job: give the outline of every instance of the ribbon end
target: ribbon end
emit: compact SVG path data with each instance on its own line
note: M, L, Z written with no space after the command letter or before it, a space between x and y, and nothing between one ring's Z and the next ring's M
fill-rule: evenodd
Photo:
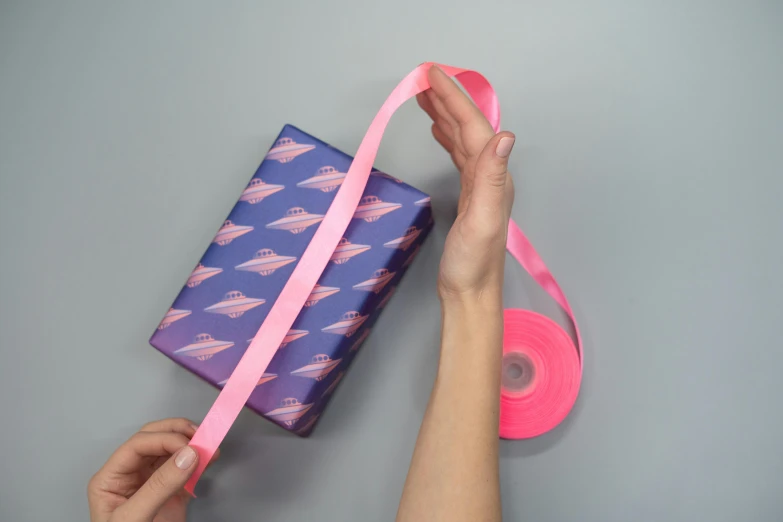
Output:
M206 468L209 464L213 456L214 452L210 452L208 448L204 448L196 444L195 445L192 440L190 446L197 451L199 457L195 470L188 480L184 487L184 489L194 498L198 498L195 494L195 487ZM194 440L198 434L198 430L195 436L194 434Z

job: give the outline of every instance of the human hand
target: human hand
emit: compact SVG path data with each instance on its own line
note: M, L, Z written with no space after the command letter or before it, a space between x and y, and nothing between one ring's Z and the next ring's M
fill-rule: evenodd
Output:
M88 485L88 497L91 522L184 522L186 518L186 508L191 496L182 488L195 470L198 457L197 452L188 445L197 428L189 419L173 418L149 423L116 450L101 469L93 476Z
M508 223L514 198L513 182L507 168L508 157L516 139L512 133L506 132L495 134L489 122L463 91L438 66L432 66L428 74L431 88L417 96L419 104L433 120L432 131L434 137L450 155L460 174L461 188L456 219L447 237L440 265L438 288L441 301L502 304L502 286Z

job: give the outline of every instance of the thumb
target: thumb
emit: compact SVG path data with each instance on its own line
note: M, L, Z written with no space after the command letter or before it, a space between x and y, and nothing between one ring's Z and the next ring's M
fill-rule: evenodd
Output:
M500 215L506 218L510 208L509 202L513 195L513 186L508 171L508 159L515 142L515 135L510 132L501 132L491 138L479 155L476 161L473 190L468 210L480 222L488 222Z
M151 522L157 513L169 499L182 491L184 486L197 467L198 453L191 447L186 445L179 450L157 469L135 494L118 509L124 511L118 519L129 522Z

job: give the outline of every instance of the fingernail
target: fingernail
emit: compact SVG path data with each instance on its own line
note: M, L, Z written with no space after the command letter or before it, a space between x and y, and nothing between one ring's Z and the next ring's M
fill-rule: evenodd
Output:
M189 446L184 446L186 447L182 448L175 459L175 463L178 468L184 470L188 469L194 462L196 458L197 454L193 448Z
M515 142L515 138L509 137L503 137L499 142L496 148L496 153L499 157L504 158L508 157L513 147Z
M195 431L197 431L199 427L199 426L194 424L190 424L190 427Z

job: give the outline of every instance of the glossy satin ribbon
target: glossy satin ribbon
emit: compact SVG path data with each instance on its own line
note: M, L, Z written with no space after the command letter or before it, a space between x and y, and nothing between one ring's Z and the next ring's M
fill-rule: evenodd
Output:
M403 103L429 87L427 72L433 63L426 63L417 67L398 84L375 117L361 143L344 180L323 220L268 315L192 439L191 444L199 453L199 465L185 487L192 495L196 483L245 404L301 310L348 226L361 199L385 129L392 115ZM525 386L510 390L505 387L501 392L500 436L506 438L526 438L545 432L558 424L569 412L577 396L581 377L581 341L573 314L563 293L539 256L517 225L510 220L507 249L566 312L573 323L577 335L578 351L569 337L557 324L535 313L522 310L505 310L504 354L519 353ZM497 132L500 119L498 99L489 82L477 72L438 64L450 76L457 78ZM503 358L510 366L517 365L514 360Z

